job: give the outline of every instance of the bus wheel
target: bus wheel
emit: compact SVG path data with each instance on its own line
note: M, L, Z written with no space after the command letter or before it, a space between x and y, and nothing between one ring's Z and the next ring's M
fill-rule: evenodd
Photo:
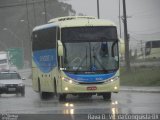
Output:
M104 93L103 95L103 99L106 100L110 100L111 98L111 92L107 92L109 93Z
M66 99L67 94L60 94L59 97L59 101L65 101Z

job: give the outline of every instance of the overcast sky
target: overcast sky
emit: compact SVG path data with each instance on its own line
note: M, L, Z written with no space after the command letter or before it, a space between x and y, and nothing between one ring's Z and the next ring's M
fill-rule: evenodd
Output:
M141 40L146 41L151 39L155 40L156 39L160 39L160 0L126 0L127 14L129 16L128 21L128 31L130 35L131 39L131 44L135 46ZM118 17L119 15L119 0L99 0L100 4L100 18L107 19L114 21L117 25L119 27ZM86 15L97 16L97 0L62 0L65 1L68 3L72 4L73 9L75 9L77 13L77 15L80 13L82 13ZM122 0L121 1L121 16L122 14Z

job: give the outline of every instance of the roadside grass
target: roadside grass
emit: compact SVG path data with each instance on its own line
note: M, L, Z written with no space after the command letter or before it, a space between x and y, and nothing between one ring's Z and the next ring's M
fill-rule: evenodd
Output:
M121 75L120 73L120 84L126 86L160 86L160 68L156 67L151 68L147 67L135 67L131 69L131 72L125 72L125 68L123 66L120 71Z

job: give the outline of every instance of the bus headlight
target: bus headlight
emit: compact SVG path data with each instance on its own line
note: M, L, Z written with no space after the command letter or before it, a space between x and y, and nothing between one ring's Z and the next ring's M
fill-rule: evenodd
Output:
M65 77L62 77L62 80L67 81L71 80L70 79Z
M70 81L68 82L72 84L74 82L72 80L68 80Z
M112 82L120 79L118 78L120 77L113 77L115 78L111 78L110 81Z
M65 77L62 77L62 81L63 80L70 83L71 85L73 82L74 81L70 79Z

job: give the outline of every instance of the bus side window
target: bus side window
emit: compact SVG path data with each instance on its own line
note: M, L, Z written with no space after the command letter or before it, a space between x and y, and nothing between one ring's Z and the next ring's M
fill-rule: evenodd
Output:
M38 30L33 32L32 37L33 42L32 43L33 47L32 48L33 51L46 50L51 49L55 49L56 47L56 27L51 27L53 28Z

